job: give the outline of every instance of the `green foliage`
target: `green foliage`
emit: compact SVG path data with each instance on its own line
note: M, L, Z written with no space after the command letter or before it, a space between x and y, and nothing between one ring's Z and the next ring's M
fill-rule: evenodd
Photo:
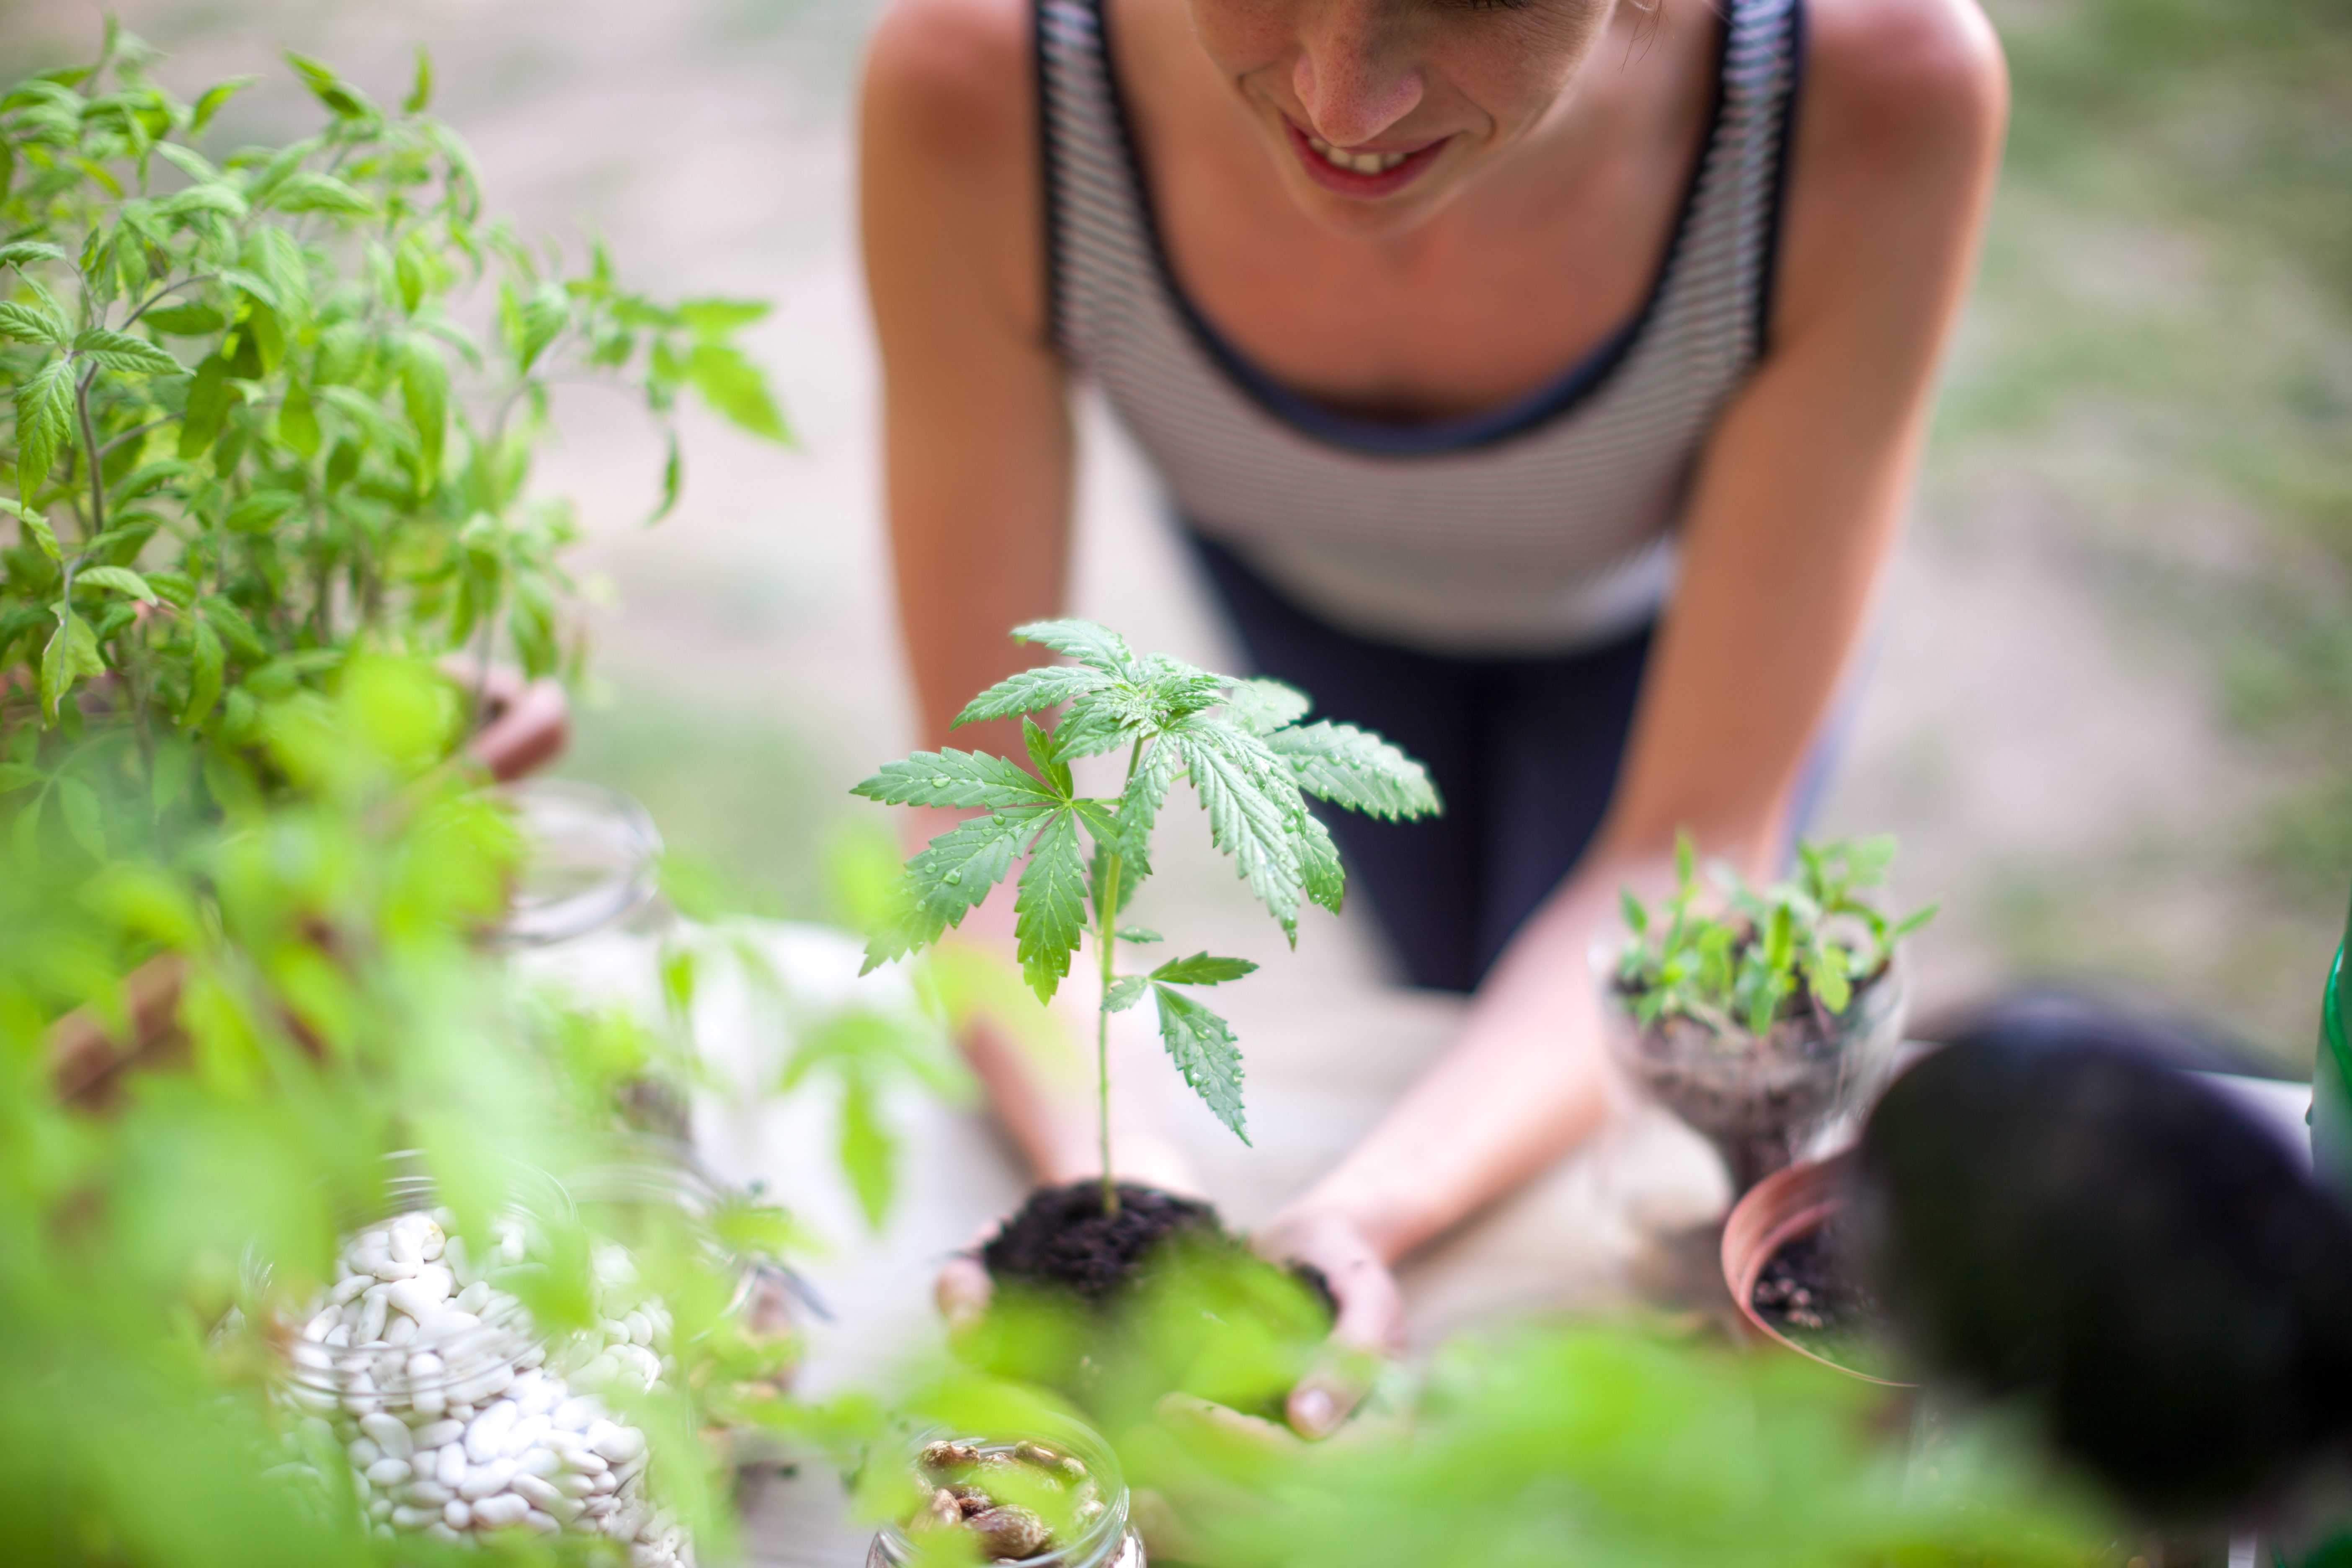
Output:
M1098 959L1102 1020L1151 994L1170 1057L1221 1121L1246 1142L1240 1054L1229 1026L1185 989L1240 978L1255 965L1201 954L1162 964L1145 977L1116 973L1116 942L1155 942L1159 935L1117 920L1150 872L1150 837L1169 788L1189 777L1208 816L1212 837L1293 942L1302 898L1338 911L1343 892L1340 866L1328 834L1307 809L1307 795L1385 817L1413 817L1440 809L1425 769L1379 737L1340 723L1301 725L1309 700L1280 683L1223 677L1161 655L1136 656L1115 632L1088 621L1056 620L1016 627L1015 640L1040 644L1076 661L1018 673L974 698L956 723L1022 716L1030 767L993 755L943 749L887 765L854 792L884 804L978 810L908 860L894 917L869 943L867 968L934 944L1027 857L1015 894L1016 937L1024 973L1041 1000L1051 1000L1088 937ZM1118 795L1094 798L1076 793L1071 763L1121 751L1128 762ZM1106 1202L1111 1197L1107 1112L1103 1128ZM1049 727L1032 717L1061 709Z
M1570 1565L1742 1563L1749 1568L1806 1568L1831 1563L1903 1563L1914 1568L2086 1568L2109 1560L2118 1524L2084 1500L2035 1476L2031 1447L1970 1414L1948 1413L1928 1447L1920 1448L1869 1387L1794 1358L1747 1357L1614 1325L1584 1325L1456 1342L1440 1354L1410 1424L1367 1421L1333 1441L1303 1445L1270 1426L1194 1406L1129 1430L1120 1449L1130 1483L1158 1490L1186 1525L1185 1561L1213 1568L1320 1564L1369 1568L1567 1568Z
M643 1064L643 1046L614 1021L546 1019L471 938L503 911L516 838L489 798L433 764L457 716L437 677L413 662L348 660L325 689L274 698L257 719L268 764L293 785L273 799L226 791L221 820L193 825L170 859L123 856L99 873L0 841L0 1562L88 1564L413 1563L431 1549L378 1541L347 1510L316 1514L305 1494L269 1474L292 1427L268 1393L278 1360L257 1328L326 1279L345 1216L380 1201L390 1152L419 1148L445 1198L463 1215L484 1215L509 1200L528 1166L563 1173L611 1160L612 1097ZM729 1316L733 1280L694 1237L642 1229L625 1238L712 1375L632 1413L667 1437L659 1483L720 1552L730 1528L693 1430L711 1417L729 1419L764 1353ZM137 1073L105 1116L59 1104L49 1083L49 1026L74 1006L121 1018L124 975L159 957L185 965L177 1020L187 1040L184 1068ZM586 1237L567 1236L530 1293L547 1327L576 1321L588 1296ZM711 1216L712 1235L748 1251L782 1240L775 1214L737 1202ZM103 780L75 781L101 825L152 807ZM553 1549L516 1542L514 1561L552 1562Z
M319 61L289 57L327 114L317 133L283 147L205 152L205 125L242 81L215 87L189 105L157 83L147 47L113 29L93 65L30 78L0 100L0 447L16 497L0 503L0 740L17 766L141 777L174 738L241 767L265 757L260 714L287 693L322 690L356 649L414 656L510 654L533 676L559 671L576 653L560 557L576 533L568 507L529 488L555 383L586 379L629 393L671 437L662 510L677 497L676 403L686 387L756 436L787 437L763 381L733 341L765 308L721 300L665 304L621 288L601 247L576 268L485 216L469 153L446 126L424 113L432 80L425 62L402 110L385 110ZM464 324L472 302L496 306L487 334ZM194 786L216 808L208 761ZM76 791L44 792L61 815Z
M1712 914L1696 907L1703 892L1691 839L1681 834L1676 844L1676 888L1654 912L1629 889L1621 891L1621 905L1629 933L1615 974L1637 1021L1647 1027L1673 1016L1696 1020L1720 1034L1766 1035L1777 1021L1813 1007L1831 1016L1844 1013L1857 987L1872 984L1885 970L1899 940L1933 918L1933 905L1892 923L1864 894L1882 884L1895 850L1892 837L1799 846L1798 875L1757 891L1727 866L1710 867L1725 899L1725 912Z

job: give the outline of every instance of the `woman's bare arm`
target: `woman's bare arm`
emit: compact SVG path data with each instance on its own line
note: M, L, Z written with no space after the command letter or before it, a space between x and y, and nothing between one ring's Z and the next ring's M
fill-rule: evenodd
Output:
M1653 876L1679 826L1754 872L1774 868L1795 782L1849 664L1905 510L1928 415L1937 359L1966 291L1999 153L2006 83L1990 30L1968 0L1811 0L1811 37L1770 353L1710 441L1684 530L1682 580L1652 660L1620 789L1595 847L1504 954L1448 1052L1359 1147L1271 1227L1272 1244L1320 1236L1320 1248L1392 1261L1542 1169L1592 1130L1603 1111L1601 1021L1586 953L1622 881Z
M919 704L921 742L1022 755L1020 732L1009 721L949 731L951 718L975 692L1037 659L1008 638L1011 626L1065 610L1074 452L1063 372L1046 332L1039 158L1027 5L1022 0L896 0L877 27L867 61L862 109L861 199L866 273L882 353L887 501L903 634ZM1076 1051L1046 1052L1012 1030L981 1024L962 1041L1004 1127L1039 1180L1057 1183L1096 1172L1091 1070ZM1115 1110L1122 1173L1189 1188L1190 1172L1134 1096L1119 1093ZM964 921L962 935L1010 959L1013 889L1001 888ZM915 813L909 835L917 845L952 825L952 812Z

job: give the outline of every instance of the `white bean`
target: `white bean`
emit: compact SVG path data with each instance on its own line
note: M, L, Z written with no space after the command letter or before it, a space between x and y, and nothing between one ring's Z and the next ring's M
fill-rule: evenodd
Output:
M473 1504L473 1512L478 1524L494 1528L520 1523L530 1508L526 1500L509 1492L504 1492L484 1498Z
M412 1315L389 1320L385 1332L385 1343L394 1346L404 1346L415 1338L417 1329L417 1321Z
M564 1495L576 1499L583 1499L594 1494L594 1478L575 1472L558 1474L549 1479L549 1483Z
M593 1450L614 1464L624 1466L642 1456L646 1448L646 1440L642 1432L631 1427L609 1427L602 1436L592 1435L590 1444Z
M433 1352L422 1351L410 1355L406 1360L405 1373L412 1384L431 1384L442 1378L446 1373L446 1368L442 1357Z
M379 1459L366 1468L364 1474L372 1484L380 1487L388 1487L407 1481L413 1473L407 1460L388 1457Z
M425 1527L423 1533L429 1538L453 1544L464 1542L467 1538L449 1527L444 1521L436 1517L434 1521Z
M346 1450L350 1463L355 1468L363 1471L384 1455L373 1440L363 1436L352 1440Z
M461 1443L452 1441L439 1450L439 1458L436 1463L435 1479L438 1483L454 1490L459 1487L467 1470L467 1455Z
M560 1500L569 1501L561 1491L548 1481L537 1476L525 1473L517 1475L512 1481L512 1489L516 1493L528 1499L536 1506L548 1507Z
M635 1345L643 1346L650 1344L652 1338L652 1324L643 1310L632 1310L625 1318L628 1340Z
M393 1500L388 1498L379 1498L367 1504L367 1516L371 1521L381 1522L388 1520L395 1506Z
M387 1257L374 1266L372 1271L378 1281L392 1282L408 1279L415 1275L421 1266L420 1262Z
M422 1239L415 1227L407 1223L395 1223L390 1233L387 1248L390 1261L415 1263L422 1261Z
M464 1441L468 1458L478 1465L497 1458L501 1450L504 1439L519 1414L517 1407L509 1401L500 1400L492 1404L468 1425Z
M385 1456L405 1460L415 1453L414 1436L408 1427L395 1416L379 1412L362 1415L357 1423L365 1435L373 1440Z
M357 1298L373 1281L372 1274L358 1271L341 1279L329 1291L329 1300L339 1308Z
M535 1447L550 1435L551 1425L544 1414L521 1415L503 1436L500 1446L501 1452L509 1456L519 1455Z
M475 1280L458 1292L454 1304L458 1310L470 1314L478 1314L488 1300L492 1288L487 1280ZM458 1245L454 1240L452 1246Z
M416 1427L414 1433L414 1441L419 1449L436 1449L462 1436L464 1423L442 1418Z
M556 1519L539 1510L527 1508L520 1521L529 1529L540 1533L556 1533L562 1529L561 1524Z
M439 1508L446 1504L452 1498L451 1490L433 1481L419 1480L410 1483L404 1489L403 1495L405 1501L412 1506Z
M499 1459L469 1470L457 1489L459 1496L471 1500L489 1496L506 1490L515 1475L517 1468L512 1460Z
M603 1415L603 1405L593 1395L576 1395L561 1401L550 1413L552 1426L566 1432L579 1433Z
M461 1531L468 1529L473 1524L473 1515L471 1506L463 1500L452 1499L444 1505L443 1515L445 1522L453 1530Z
M394 1507L391 1512L391 1522L397 1528L404 1530L416 1530L439 1520L441 1510L412 1508L404 1505Z
M389 1309L383 1294L371 1290L360 1297L360 1315L353 1326L353 1338L362 1342L373 1342L379 1338L384 1326Z

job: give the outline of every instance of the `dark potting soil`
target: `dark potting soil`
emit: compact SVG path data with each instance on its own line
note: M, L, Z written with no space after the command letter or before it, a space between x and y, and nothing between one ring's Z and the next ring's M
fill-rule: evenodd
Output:
M1037 1189L982 1247L981 1258L993 1279L1068 1291L1092 1305L1103 1305L1134 1279L1163 1244L1178 1240L1238 1248L1242 1244L1224 1230L1212 1205L1136 1184L1119 1183L1118 1212L1106 1214L1099 1182L1083 1182ZM1290 1270L1336 1315L1336 1300L1321 1269L1301 1263Z
M1858 1279L1847 1258L1847 1233L1834 1217L1822 1226L1791 1239L1778 1249L1760 1273L1749 1299L1752 1306L1772 1327L1805 1349L1856 1371L1875 1373L1884 1360L1885 1314L1876 1296Z

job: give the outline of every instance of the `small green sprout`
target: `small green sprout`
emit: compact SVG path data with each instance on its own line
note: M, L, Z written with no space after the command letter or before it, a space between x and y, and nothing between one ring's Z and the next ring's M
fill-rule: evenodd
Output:
M1864 893L1882 884L1896 847L1892 836L1799 846L1797 876L1757 891L1726 864L1708 868L1727 905L1720 916L1695 909L1701 890L1694 846L1685 833L1676 837L1676 889L1654 913L1629 889L1621 889L1621 907L1631 935L1618 961L1617 982L1637 1022L1647 1029L1674 1016L1690 1018L1720 1034L1766 1035L1775 1023L1813 1007L1828 1017L1844 1013L1855 993L1883 973L1899 940L1924 925L1937 911L1932 904L1892 923Z
M1083 940L1090 940L1098 968L1097 1082L1105 1210L1117 1212L1109 1145L1108 1033L1108 1016L1152 998L1165 1047L1189 1085L1245 1144L1241 1059L1232 1029L1190 991L1242 978L1257 967L1248 961L1202 954L1171 960L1144 973L1118 973L1116 946L1158 943L1159 933L1118 921L1151 868L1149 842L1164 798L1178 778L1189 778L1208 818L1212 837L1294 943L1301 899L1339 911L1344 878L1336 847L1305 796L1393 820L1437 813L1441 804L1423 766L1373 733L1328 721L1302 725L1310 700L1281 682L1220 676L1162 655L1136 656L1115 632L1088 621L1064 619L1023 625L1013 635L1076 661L1031 669L994 685L962 710L955 724L1021 716L1030 766L981 752L918 752L858 784L854 793L887 805L980 809L908 860L894 917L868 944L867 969L936 943L1026 855L1015 900L1017 953L1026 980L1042 1002L1053 998ZM1124 749L1128 766L1118 795L1090 798L1075 793L1072 762ZM1059 720L1041 726L1032 715L1058 709Z

